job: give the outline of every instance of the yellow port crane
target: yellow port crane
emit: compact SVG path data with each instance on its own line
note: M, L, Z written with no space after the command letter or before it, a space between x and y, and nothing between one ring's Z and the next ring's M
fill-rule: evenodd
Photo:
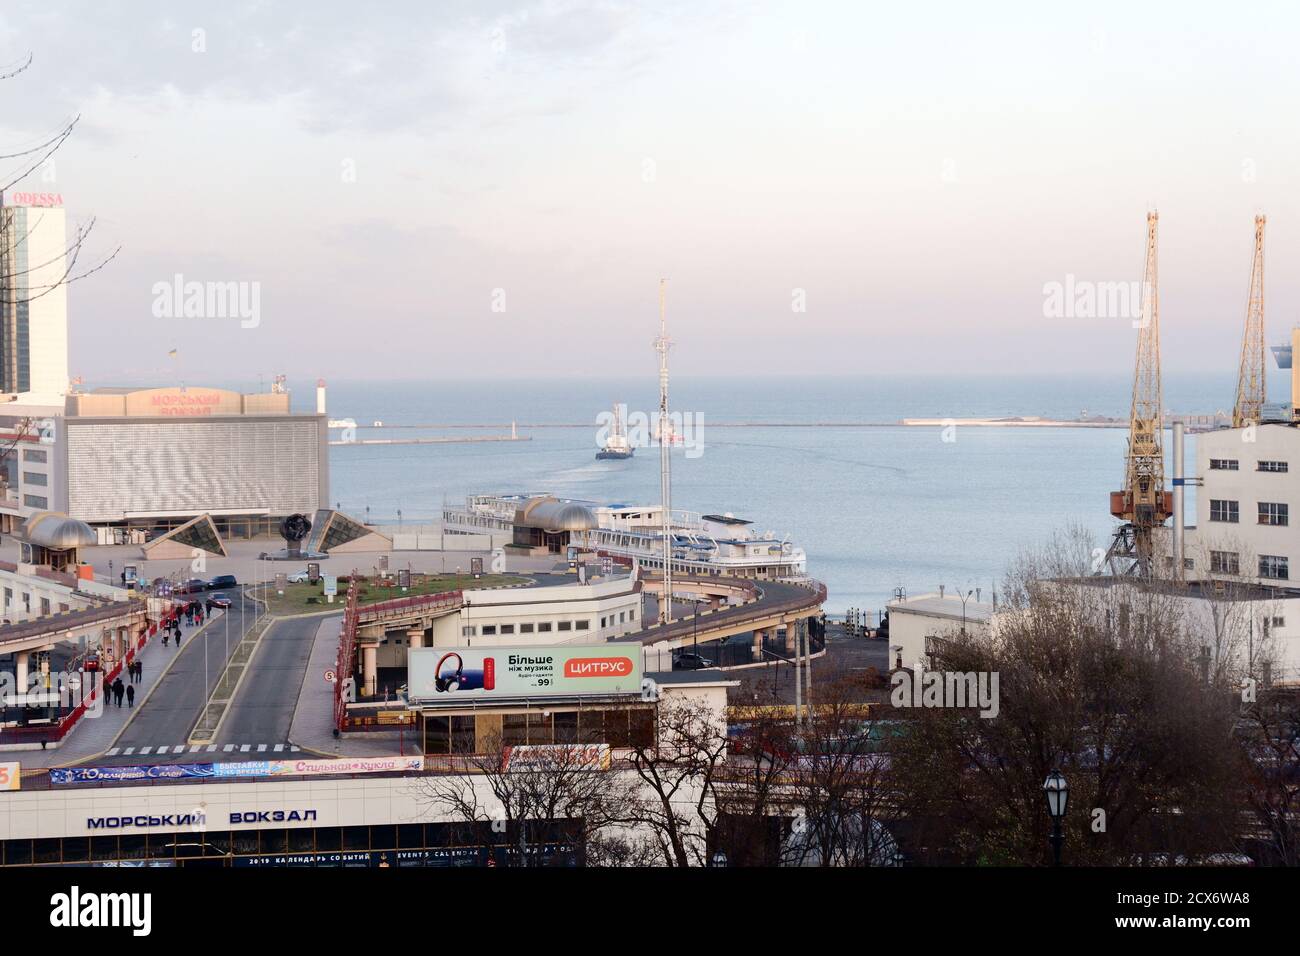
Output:
M1243 335L1236 397L1233 414L1233 428L1241 428L1261 421L1266 399L1264 321L1264 236L1266 217L1258 214L1255 218L1255 240L1245 325Z
M1110 494L1110 513L1124 522L1117 530L1105 560L1113 573L1146 577L1151 574L1153 557L1153 530L1165 523L1172 513L1172 494L1165 490L1164 475L1162 391L1161 381L1158 283L1158 213L1152 212L1147 215L1146 255L1130 417L1130 425L1123 490Z

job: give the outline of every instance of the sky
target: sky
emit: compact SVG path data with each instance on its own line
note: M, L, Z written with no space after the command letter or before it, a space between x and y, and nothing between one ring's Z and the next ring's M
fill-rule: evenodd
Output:
M1046 314L1050 284L1136 282L1142 278L1147 211L1160 211L1160 297L1164 367L1184 373L1236 369L1257 213L1268 214L1266 310L1269 343L1282 341L1300 313L1300 126L1293 117L1300 85L1295 6L1101 3L1053 12L1040 4L624 2L341 3L8 2L0 10L0 64L33 64L0 85L0 153L35 144L78 114L77 130L52 161L15 188L60 192L71 220L97 222L84 261L122 249L106 268L69 289L72 373L92 382L250 377L489 380L495 376L654 375L659 279L664 276L674 371L694 375L1113 373L1131 368L1136 333L1128 316ZM241 283L250 311L169 315L159 288L182 283Z

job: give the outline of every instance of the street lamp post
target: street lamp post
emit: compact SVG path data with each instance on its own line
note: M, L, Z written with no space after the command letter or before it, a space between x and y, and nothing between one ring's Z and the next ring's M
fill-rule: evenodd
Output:
M966 631L966 606L967 602L973 593L973 589L969 589L963 597L960 591L957 592L962 602L962 618L961 633L964 635Z
M1061 850L1063 842L1062 822L1068 806L1068 783L1059 770L1053 769L1046 778L1042 788L1047 799L1049 815L1052 821L1053 828L1050 838L1054 856L1054 865L1059 866L1061 862Z

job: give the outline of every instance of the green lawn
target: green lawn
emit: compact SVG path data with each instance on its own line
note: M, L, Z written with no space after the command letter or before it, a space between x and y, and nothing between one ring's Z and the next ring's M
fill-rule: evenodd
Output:
M476 580L469 574L430 575L414 575L412 586L405 591L397 587L374 586L367 580L360 583L359 603L363 605L396 598L409 597L455 590L492 588L526 583L531 579L520 575L485 574ZM273 583L267 586L252 589L255 594L266 599L273 615L289 615L324 610L331 607L323 595L323 583L286 584L284 594L278 594ZM338 582L339 591L333 606L341 609L345 603L347 580L341 575Z

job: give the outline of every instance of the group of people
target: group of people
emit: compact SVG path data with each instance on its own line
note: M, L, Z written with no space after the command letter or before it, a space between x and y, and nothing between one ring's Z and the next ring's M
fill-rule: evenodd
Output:
M106 704L110 694L113 701L120 709L125 698L128 708L133 707L135 696L135 685L141 681L143 664L141 660L137 659L127 663L125 670L129 683L124 683L120 676L111 683L104 682L103 690ZM183 613L188 625L202 624L204 609L200 602L190 602L182 609L178 609L175 615L164 621L161 628L163 644L167 646L173 637L178 651L181 645L182 633L180 623L180 617Z
M133 707L135 696L134 682L130 684L124 684L120 676L105 688L106 694L105 698L107 702L107 692L112 694L117 707L121 707L124 696L128 707ZM128 666L128 672L132 674L138 674L140 665L138 661Z

